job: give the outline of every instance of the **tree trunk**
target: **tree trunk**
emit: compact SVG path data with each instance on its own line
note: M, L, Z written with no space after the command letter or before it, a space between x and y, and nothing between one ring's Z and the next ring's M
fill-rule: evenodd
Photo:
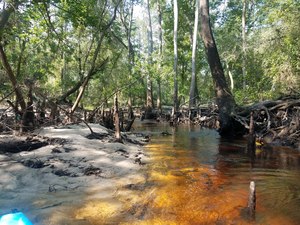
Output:
M18 105L19 103L21 107L21 111L24 112L26 111L26 104L24 99L20 88L17 82L16 76L13 72L11 67L7 59L7 57L4 51L2 43L0 43L0 56L3 66L6 71L9 78L12 84L17 99L16 104L16 108L18 111ZM10 16L17 8L21 3L20 1L13 1L9 4L8 5L7 3L8 7L4 7L7 5L3 4L3 9L0 13L0 39L1 41L3 35L3 31L8 22Z
M228 64L226 62L226 66L228 73L228 74L230 81L230 88L232 92L234 88L234 80L231 72Z
M133 18L134 3L133 0L132 0L127 4L130 4L130 6L128 14L124 14L126 13L123 6L120 14L121 20L125 29L127 38L128 58L128 64L129 76L129 80L133 79L132 78L132 69L135 63L134 51L131 39L132 28ZM128 119L131 120L133 119L132 100L132 92L130 87L129 86L128 101L128 105L127 103L128 109ZM127 21L127 17L129 17L128 19Z
M115 136L117 141L121 142L120 126L119 113L118 105L118 101L117 94L115 95L114 104L114 116L115 132Z
M195 60L196 56L197 38L198 26L199 6L199 0L196 0L195 8L195 12L194 31L193 35L192 52L192 70L191 83L189 97L189 108L195 106L196 102L195 94L196 82L196 64Z
M234 130L233 123L232 115L235 109L235 101L229 89L225 78L223 68L219 56L216 45L211 28L210 22L209 11L209 7L208 0L200 0L201 29L201 34L204 44L206 52L207 58L211 71L215 90L216 96L216 102L218 106L219 112L219 121L220 125L219 130L220 135L223 136L232 135Z
M157 96L157 108L160 114L162 113L162 109L161 96L162 96L161 91L161 79L159 79L161 78L157 79L158 90L156 91L158 91Z
M25 52L26 44L27 41L23 40L23 41L21 40L19 41L23 43L20 43L20 51L21 49L20 54L18 60L16 74L16 78L20 78L21 76L21 68L24 52Z
M162 53L162 49L163 45L162 40L163 42L162 35L162 13L161 6L159 1L157 1L158 21L158 28L159 50L159 61L158 70L161 75L161 71ZM161 79L160 76L157 80L158 88L157 103L157 107L160 113L162 112L161 95Z
M35 127L34 120L35 118L33 106L33 97L32 93L33 87L33 83L28 83L28 85L27 85L29 90L28 93L28 99L26 111L23 113L22 120L22 130L20 131L24 132L33 131Z
M14 90L17 98L17 102L19 103L21 107L21 111L24 113L26 110L26 104L20 88L17 82L16 78L8 61L2 45L1 43L0 46L0 55L3 66L7 73L8 77L10 80Z
M147 105L146 103L148 110L152 110L153 108L153 96L152 83L151 78L149 73L147 76Z
M246 86L246 4L247 6L246 0L243 0L242 18L242 53L243 51L242 58L242 65L243 83L243 90L245 90Z
M96 72L93 68L95 67L92 67L87 76L83 79L83 83L82 84L79 88L79 92L75 101L71 109L70 113L70 117L72 120L72 116L75 111L77 108L83 95L86 88L90 79ZM98 69L99 69L106 65L106 64L108 60L109 59L105 59L99 67ZM100 48L99 46L99 50L100 52Z
M135 62L134 51L131 39L132 26L133 20L133 14L134 4L135 3L131 2L131 8L129 20L129 25L127 31L128 50L128 60L130 67L130 72L132 72L131 69L132 71L132 66L134 66Z
M147 0L147 4L148 20L148 29L147 27L148 33L148 62L150 66L152 63L153 44L153 37L152 26L150 9L150 5L149 0ZM152 81L151 78L150 71L148 71L147 78L147 102L146 100L147 109L148 111L152 110L153 106L154 106L153 101Z
M174 103L172 116L174 116L174 113L178 111L179 106L178 101L178 71L177 67L178 59L177 38L178 32L178 7L177 0L174 0L174 38L173 36L174 42L174 69L173 67L174 73L174 92L173 99Z
M61 53L61 59L63 63L62 67L61 68L60 74L61 88L62 93L66 92L65 91L65 82L67 70L67 67L66 54L64 50L62 50ZM67 29L67 24L65 21L62 27L61 26L62 31L63 35Z

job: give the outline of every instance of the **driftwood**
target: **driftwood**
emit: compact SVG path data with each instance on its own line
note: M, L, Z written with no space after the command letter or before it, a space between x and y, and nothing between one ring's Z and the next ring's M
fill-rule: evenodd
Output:
M281 99L273 101L268 101L264 102L248 107L248 111L250 108L254 113L253 117L254 119L256 134L261 142L263 144L267 144L277 142L278 144L289 145L296 148L300 147L299 143L300 137L300 99L295 99L295 95L290 98L289 99L287 95L283 100ZM245 115L245 110L238 115L240 116ZM248 118L244 116L244 119L247 120Z
M247 130L249 134L248 139L248 149L249 148L252 148L255 143L253 141L249 141L250 136L256 135L256 141L260 142L261 145L272 144L287 145L296 148L300 149L300 96L294 96L285 96L279 99L272 101L265 101L245 107L239 108L233 118L239 123ZM251 135L250 116L253 111L253 117L254 125L252 128L256 131Z

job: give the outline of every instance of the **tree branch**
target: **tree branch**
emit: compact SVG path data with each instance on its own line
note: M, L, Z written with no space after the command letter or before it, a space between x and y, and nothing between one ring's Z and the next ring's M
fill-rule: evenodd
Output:
M89 74L88 75L78 82L77 82L75 86L74 86L64 94L56 99L58 100L56 101L60 102L65 101L67 97L76 92L83 84L87 78L88 76L89 78L87 79L91 79L91 77L97 73L101 70L102 70L104 66L105 66L108 61L108 58L107 58L103 61L102 62L97 69L93 69L95 70L91 73Z

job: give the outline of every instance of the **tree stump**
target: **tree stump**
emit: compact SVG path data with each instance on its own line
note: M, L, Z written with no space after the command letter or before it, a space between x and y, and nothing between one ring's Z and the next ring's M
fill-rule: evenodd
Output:
M248 212L251 219L252 217L252 220L255 216L256 202L256 191L255 182L253 181L250 182L249 192L248 207Z

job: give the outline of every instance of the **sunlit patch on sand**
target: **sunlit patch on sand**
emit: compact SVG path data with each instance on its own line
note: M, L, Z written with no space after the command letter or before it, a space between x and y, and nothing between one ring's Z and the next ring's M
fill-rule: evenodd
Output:
M109 220L113 220L114 217L119 214L120 209L120 205L114 202L105 202L94 200L96 201L90 201L88 202L80 208L76 210L74 214L76 219L81 220L83 219L87 221L91 224L106 224Z

